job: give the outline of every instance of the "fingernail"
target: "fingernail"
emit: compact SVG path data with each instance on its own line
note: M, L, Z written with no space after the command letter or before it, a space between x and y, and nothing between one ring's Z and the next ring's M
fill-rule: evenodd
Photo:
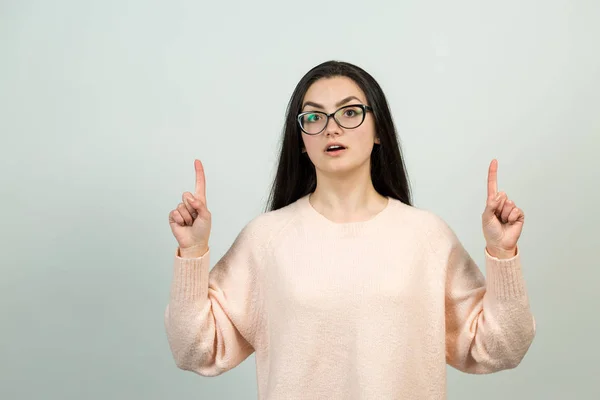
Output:
M193 203L194 201L194 199L192 197L188 196L186 196L186 200L187 198L188 202Z

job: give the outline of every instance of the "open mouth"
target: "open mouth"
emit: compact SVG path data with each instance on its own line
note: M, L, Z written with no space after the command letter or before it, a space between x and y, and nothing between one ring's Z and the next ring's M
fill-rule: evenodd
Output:
M347 149L343 146L339 145L332 145L327 147L326 152L335 152Z

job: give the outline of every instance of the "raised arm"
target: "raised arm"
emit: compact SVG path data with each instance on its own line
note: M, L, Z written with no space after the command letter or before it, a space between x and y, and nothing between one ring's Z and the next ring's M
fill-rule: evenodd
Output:
M238 365L254 351L252 344L256 335L260 289L257 284L258 266L260 262L258 249L254 244L254 233L250 224L243 229L225 255L210 269L210 252L208 246L208 237L210 233L210 214L206 206L204 171L199 160L195 160L196 190L194 194L184 193L182 202L169 215L170 224L179 245L174 258L173 275L169 301L164 314L164 321L169 344L177 367L206 376L216 376Z
M497 190L497 177L498 161L493 159L488 170L487 201L482 217L483 234L486 240L485 258L487 278L485 280L478 267L466 251L454 233L447 226L447 233L452 243L448 258L446 288L446 311L447 355L448 363L460 370L473 373L487 373L515 367L521 362L532 342L535 334L535 321L531 313L521 265L521 259L517 243L521 233L524 221L524 214L506 194Z

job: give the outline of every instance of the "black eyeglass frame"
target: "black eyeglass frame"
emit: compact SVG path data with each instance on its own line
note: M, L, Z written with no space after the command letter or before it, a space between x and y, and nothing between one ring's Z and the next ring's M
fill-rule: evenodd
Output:
M300 128L305 134L313 136L322 133L327 127L329 123L329 120L332 116L334 120L341 128L348 129L355 129L359 127L364 122L367 111L371 112L373 111L372 107L364 104L352 104L341 107L335 111L329 114L321 111L308 111L300 113L297 117L297 121ZM359 124L351 128L343 126L335 117L334 115L340 111L346 108L350 108L351 107L360 107L363 111L362 115L362 119ZM316 113L326 116L326 120L323 129L316 133L310 133L304 130L302 126L301 120L303 116L310 114L314 114Z

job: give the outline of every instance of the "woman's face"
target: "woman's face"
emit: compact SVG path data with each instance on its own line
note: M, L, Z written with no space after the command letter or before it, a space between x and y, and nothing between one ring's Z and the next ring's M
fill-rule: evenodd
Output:
M342 127L331 117L323 131L315 135L309 135L302 132L304 147L317 172L335 174L352 172L357 169L370 166L370 158L374 143L380 143L376 135L374 121L372 113L367 111L364 116L364 121L358 127L351 129ZM330 114L347 105L362 104L367 105L366 96L354 81L346 77L321 78L310 86L303 100L301 112L318 111ZM346 108L338 113L338 117L344 126L351 126L362 119L362 110L355 108ZM303 118L306 129L319 128L319 124L323 121L323 116L318 114L309 114ZM340 150L331 151L330 147L334 143L344 147Z

